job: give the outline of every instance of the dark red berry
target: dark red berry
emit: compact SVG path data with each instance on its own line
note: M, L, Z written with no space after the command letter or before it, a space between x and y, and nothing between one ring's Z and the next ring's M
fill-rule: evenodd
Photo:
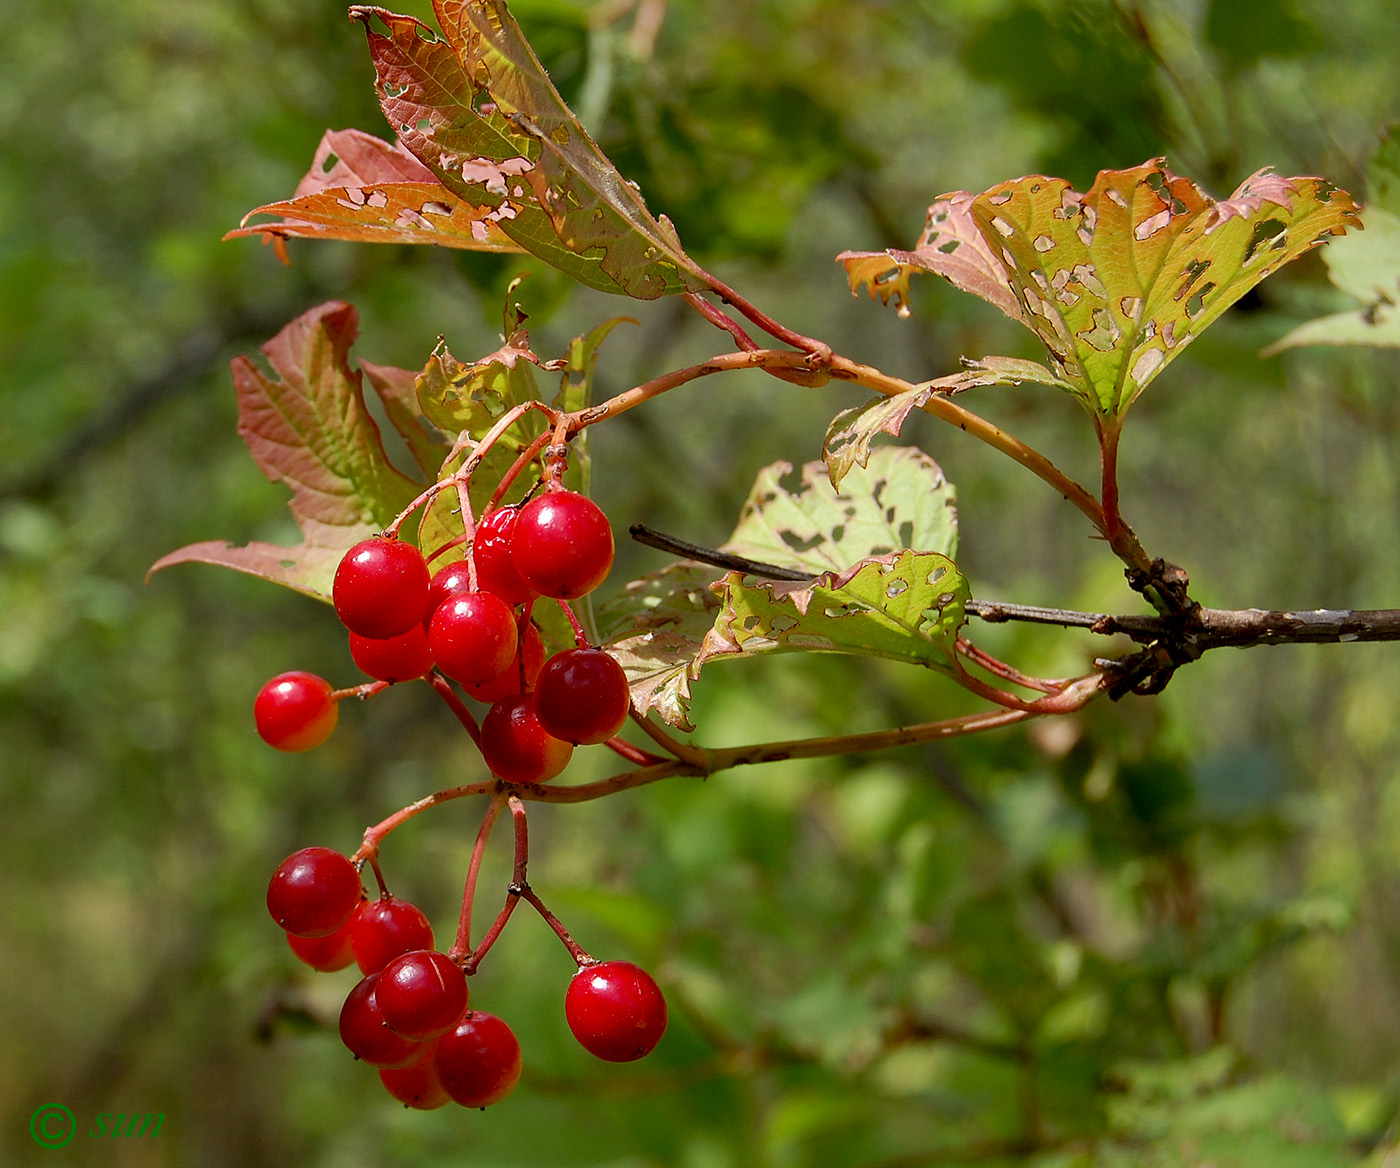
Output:
M399 1068L386 1068L379 1071L380 1080L389 1094L407 1107L420 1110L436 1109L451 1101L436 1073L436 1042L420 1044L422 1053L406 1066Z
M535 685L535 710L541 726L554 736L576 744L602 743L614 736L626 721L630 708L630 689L625 672L615 658L600 649L578 648L558 653L545 664Z
M311 749L321 744L330 736L338 721L339 705L330 698L333 690L329 682L311 673L294 671L278 675L264 685L254 701L254 717L258 733L267 744L285 752L298 752Z
M664 996L654 980L641 968L629 962L613 961L582 967L573 978L566 993L565 1012L570 1030L585 1049L601 1059L617 1062L631 1061L645 1056L657 1045L667 1026L667 1008Z
M516 654L519 639L515 618L509 606L494 594L483 592L459 592L449 596L435 611L429 627L429 642L433 658L443 673L465 684L489 682L503 672Z
M418 623L399 636L387 638L367 638L353 632L349 634L349 645L352 658L358 668L371 677L392 683L420 678L430 671L434 664L426 632L422 624Z
M350 920L363 896L359 875L349 860L339 852L323 847L307 847L291 855L280 864L270 881L267 892L267 906L274 920L289 933L302 937L324 937L336 932Z
M522 1061L519 1044L509 1026L497 1016L478 1011L469 1011L450 1032L437 1041L436 1068L438 1079L449 1096L461 1106L483 1108L504 1099L515 1087L520 1077Z
M565 769L573 752L573 745L546 732L535 715L533 694L523 693L507 697L495 703L487 713L481 724L481 749L484 760L493 774L510 782L525 783L543 783L555 777Z
M433 930L425 915L416 906L405 900L389 895L384 895L376 900L363 902L354 914L350 925L354 959L363 974L377 973L396 957L414 950L431 950L434 944Z
M486 704L490 704L522 691L520 649L503 672L488 682L463 686L468 695ZM532 623L527 625L521 642L524 658L524 679L526 690L533 686L546 661L546 648L538 630Z
M428 604L429 571L418 548L398 539L377 537L358 543L348 551L338 566L333 582L332 597L338 615L346 628L365 637L386 638L401 635L422 620Z
M539 495L521 509L515 525L512 543L512 560L523 581L542 595L563 599L574 599L593 591L609 573L614 557L614 543L610 526L604 512L587 497L573 492L558 490Z
M388 1027L378 1006L375 992L380 975L373 974L364 978L352 988L343 1005L339 1018L339 1032L342 1042L358 1059L378 1068L405 1067L423 1052L422 1044L404 1037Z
M349 966L354 960L351 938L351 930L356 919L353 915L352 919L335 932L323 937L308 938L286 933L287 941L294 954L304 963L317 971L334 972Z
M520 509L513 507L501 507L487 514L477 526L473 549L479 588L499 596L513 607L539 595L520 575L513 562L513 535Z
M385 1023L396 1032L415 1041L425 1041L436 1038L450 1030L461 1017L467 1006L468 990L464 971L444 954L433 950L415 950L396 957L385 966L379 975L376 996Z

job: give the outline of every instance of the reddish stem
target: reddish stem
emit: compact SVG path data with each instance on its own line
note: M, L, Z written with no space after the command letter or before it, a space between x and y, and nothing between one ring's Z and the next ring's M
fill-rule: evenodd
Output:
M446 678L434 671L426 675L426 679L442 699L454 713L477 747L480 748L480 728L474 716L457 695Z
M389 687L391 683L384 681L373 681L356 686L334 691L329 696L331 701L339 701L349 698L357 698L361 700L366 700L382 692Z
M832 356L832 349L829 344L789 329L760 310L743 296L707 272L705 277L711 289L727 303L731 304L751 321L775 338L800 350L809 355L817 365L823 365Z
M1150 572L1151 561L1132 530L1121 517L1117 466L1121 426L1115 423L1105 429L1096 421L1099 432L1102 474L1101 493L1105 535L1114 553L1131 567Z
M575 638L576 648L586 648L590 647L587 634L572 607L564 600L560 599L556 602L570 624Z
M1066 679L1047 679L1031 677L985 652L964 638L958 638L956 644L957 650L970 660L995 676L1016 685L1043 693L1058 693L1066 683Z
M504 474L483 510L483 517L498 507L505 494L521 471L529 465L550 440L551 431L546 431L534 439L520 454L512 465Z
M562 924L547 908L528 884L521 884L519 895L533 906L560 939L579 967L596 964L596 960L587 953L572 937Z
M482 861L491 832L498 817L507 804L507 799L498 793L489 803L484 814L473 849L466 878L456 939L448 957L460 963L471 954L470 934L473 904Z
M721 310L693 292L688 292L684 294L685 301L689 304L708 321L731 335L742 350L755 352L759 347L748 335L739 324Z
M626 760L640 766L647 766L670 761L662 756L653 754L615 735L603 744Z

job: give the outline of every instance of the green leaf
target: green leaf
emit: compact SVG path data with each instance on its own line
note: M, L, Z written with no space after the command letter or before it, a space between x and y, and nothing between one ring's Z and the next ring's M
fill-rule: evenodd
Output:
M1088 193L1075 192L1065 180L1035 175L1002 183L974 196L959 191L930 206L925 232L913 253L843 253L853 292L864 282L872 296L905 301L911 272L932 271L993 304L1034 331L1047 348L1056 377L1102 422L1115 427L1134 399L1189 342L1239 298L1277 268L1359 222L1352 198L1319 178L1283 178L1263 169L1245 181L1228 200L1216 201L1156 160L1122 171L1101 171Z
M910 412L923 408L935 393L950 394L977 386L998 385L1017 385L1027 381L1050 385L1073 391L1073 387L1057 378L1043 365L1023 359L989 356L979 360L963 359L964 372L927 382L901 394L877 397L861 406L842 411L829 426L822 451L832 486L838 488L853 466L867 466L873 439L881 432L897 437Z
M383 406L388 420L403 439L418 468L422 471L426 481L435 480L450 448L435 436L435 430L422 411L416 388L418 374L413 371L387 366L380 366L361 359L360 367Z
M238 431L266 476L292 487L291 509L305 540L293 548L255 542L242 548L220 540L197 543L170 553L153 564L151 572L182 562L203 562L231 567L328 601L336 567L348 547L386 527L419 493L420 487L390 464L377 426L366 408L359 373L348 368L348 351L358 332L357 310L343 302L327 302L295 319L261 348L274 375L267 375L245 356L231 362L239 409Z
M601 345L617 326L624 323L639 324L635 318L620 316L605 320L587 333L574 338L565 357L560 390L552 403L554 408L567 412L574 412L593 404L593 382ZM569 462L564 479L566 487L588 495L591 488L591 463L589 430L585 429L572 440Z
M839 490L827 473L826 463L812 462L803 466L800 483L791 491L781 485L792 466L782 461L761 470L742 510L738 525L722 550L777 566L816 574L847 569L864 560L908 548L939 552L951 559L957 551L956 493L935 461L916 448L885 447L869 455L861 469L848 468Z

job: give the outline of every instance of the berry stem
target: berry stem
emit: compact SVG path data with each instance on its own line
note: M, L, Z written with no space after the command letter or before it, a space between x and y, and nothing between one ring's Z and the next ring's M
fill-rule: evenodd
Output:
M572 937L562 924L543 903L538 896L527 884L523 883L512 887L519 889L519 896L531 904L560 939L580 968L598 963Z
M462 963L464 971L469 975L474 973L492 946L510 918L521 897L521 889L527 886L528 842L528 825L524 804L518 796L511 795L506 799L514 821L515 835L515 854L513 874L504 906L476 949L468 951Z
M483 816L473 849L466 878L456 940L448 955L455 961L462 962L471 954L470 932L473 907L477 883L486 846L495 823L507 803L507 798L498 792L489 802Z
M446 678L435 670L425 677L428 682L453 712L478 748L480 748L481 739L479 726L474 716L457 695Z
M748 335L739 324L720 309L704 299L695 292L686 292L682 298L703 317L717 327L730 333L740 348L746 351L756 351L759 347Z
M377 847L376 850L366 855L365 860L372 870L381 898L389 895L388 890L377 859Z
M391 683L384 681L373 681L356 686L334 691L329 696L329 701L338 702L347 698L356 698L362 700L367 700L388 688Z
M663 757L653 754L617 736L605 740L603 744L626 760L640 766L647 766L669 761Z
M367 859L376 854L384 838L399 826L429 808L454 799L476 795L498 793L501 785L495 780L487 780L478 783L463 785L433 793L401 809L364 833L362 845L351 859L357 862Z
M569 603L561 598L557 604L567 619L573 631L576 646L580 648L589 648L590 644L586 631Z
M504 474L483 510L483 517L499 506L507 491L518 476L538 455L550 441L552 431L546 431L534 439L520 454L512 465Z

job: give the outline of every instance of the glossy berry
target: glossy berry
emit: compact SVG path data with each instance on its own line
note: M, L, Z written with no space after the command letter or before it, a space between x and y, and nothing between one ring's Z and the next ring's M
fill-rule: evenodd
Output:
M343 1005L339 1018L339 1032L342 1042L358 1059L378 1068L393 1068L407 1066L424 1052L422 1044L401 1036L386 1025L378 1005L375 993L380 974L373 974L364 978L352 988Z
M565 769L573 752L573 745L546 732L535 715L533 695L526 693L503 698L491 707L481 724L481 749L484 760L493 774L510 782L523 783L543 783L555 777Z
M349 922L363 896L359 875L349 860L339 852L323 847L307 847L291 855L280 864L270 881L267 892L267 906L274 920L289 933L308 938L329 936Z
M354 961L351 932L356 917L352 916L351 920L335 932L323 937L308 938L286 933L287 940L292 951L303 963L320 972L334 972L347 967Z
M487 514L478 525L473 546L473 555L478 575L478 584L481 589L496 594L513 607L539 595L520 575L513 562L513 537L519 510L515 507L501 507Z
M391 895L384 895L375 900L363 902L356 911L350 924L353 957L363 974L377 973L396 957L414 950L431 950L434 944L433 930L425 915L412 903Z
M433 950L415 950L396 957L386 965L379 975L376 998L385 1022L389 1027L406 1038L421 1042L436 1038L450 1030L461 1017L467 1006L468 990L464 971L444 954Z
M535 686L535 711L541 726L551 735L576 744L602 743L614 736L626 721L630 708L630 689L625 672L615 658L600 649L578 648L555 654L542 669Z
M391 683L400 682L422 677L432 669L434 664L425 628L418 622L406 632L395 637L383 638L367 638L353 632L349 634L349 645L352 658L358 668L371 677Z
M347 552L338 567L333 580L332 597L337 613L346 628L365 637L386 638L401 635L422 620L428 604L429 573L426 563L417 548L399 539L376 537L358 543Z
M465 560L457 560L435 571L430 580L428 604L422 624L426 632L430 624L433 613L449 595L460 592L473 591L469 566Z
M389 1094L407 1107L420 1110L433 1110L450 1102L450 1098L439 1079L436 1070L436 1041L419 1045L422 1053L406 1066L399 1068L386 1068L379 1071L380 1080Z
M573 492L557 490L538 496L522 508L516 521L512 542L512 562L523 580L542 595L562 599L574 599L593 591L609 573L614 557L614 544L610 525L602 510L587 497Z
M493 704L501 699L521 692L521 650L524 657L524 680L526 689L532 688L546 662L546 648L538 629L532 623L527 625L521 643L521 647L505 670L489 682L463 686L469 696L486 704Z
M447 597L433 614L428 635L432 656L443 673L465 684L489 682L503 672L516 654L519 638L514 614L508 605L494 594L479 592L457 592Z
M437 1041L436 1068L438 1079L450 1098L462 1106L484 1108L508 1096L520 1078L522 1062L519 1044L509 1026L497 1016L478 1011L469 1011L450 1032Z
M582 967L573 978L566 993L565 1012L569 1028L583 1047L599 1058L615 1062L631 1061L645 1056L657 1045L667 1026L667 1006L661 991L654 980L641 968L629 962L613 961Z
M338 721L339 706L331 697L333 690L329 682L318 676L307 672L294 671L281 674L268 681L259 692L254 703L254 718L258 733L267 744L284 752L300 752L319 746L330 736Z

